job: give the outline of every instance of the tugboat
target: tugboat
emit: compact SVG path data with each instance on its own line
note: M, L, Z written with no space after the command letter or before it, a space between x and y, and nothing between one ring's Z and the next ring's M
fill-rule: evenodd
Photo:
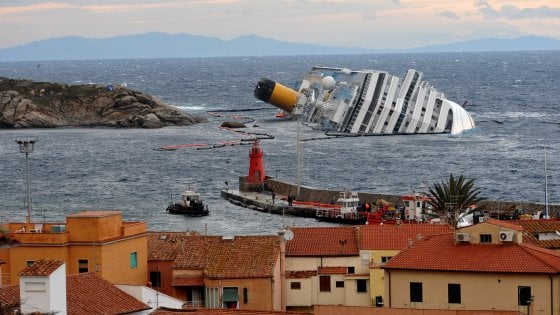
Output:
M181 214L191 216L206 216L209 214L208 205L204 204L199 193L194 191L188 186L181 194L182 198L181 202L177 203L170 202L172 203L167 207L166 211L171 214Z
M362 209L359 204L359 198L357 192L348 191L340 192L340 193L335 205L328 207L320 205L316 212L316 220L340 223L359 224L364 224L367 220L367 213L362 211Z

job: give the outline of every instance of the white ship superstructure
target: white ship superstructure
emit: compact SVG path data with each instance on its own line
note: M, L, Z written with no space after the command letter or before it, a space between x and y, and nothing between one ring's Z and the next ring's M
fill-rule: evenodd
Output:
M442 133L458 134L475 126L473 119L463 107L445 98L444 94L435 89L422 79L422 73L413 69L409 70L403 80L384 71L372 70L353 71L345 68L313 67L303 78L297 92L268 79L261 79L255 89L255 96L292 114L301 114L305 122L319 125L324 129L343 133L362 134L397 134Z

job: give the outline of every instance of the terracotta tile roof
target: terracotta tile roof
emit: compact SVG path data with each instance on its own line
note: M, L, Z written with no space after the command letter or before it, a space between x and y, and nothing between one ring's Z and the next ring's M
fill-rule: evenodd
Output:
M0 305L5 308L10 308L19 307L20 303L20 298L19 285L9 285L7 286L0 286ZM3 313L0 312L0 314L5 314Z
M36 277L46 277L50 275L57 269L64 264L64 261L52 260L38 260L31 265L23 269L19 274L19 276Z
M74 315L88 314L92 315L113 314L124 314L146 310L150 309L150 307L134 298L110 283L106 280L92 273L82 273L67 276L67 309L69 315L76 314Z
M183 277L173 277L171 286L200 286L204 285L204 277L200 276L194 277L181 276Z
M350 227L318 227L292 228L294 235L293 240L287 241L286 250L286 257L307 256L317 257L322 256L355 256L359 254L357 238L357 227L348 226Z
M181 244L184 238L189 237L194 235L198 235L198 232L148 232L147 238L148 242L148 261L169 261L174 260L176 256L181 250Z
M78 315L87 314L91 315L120 314L124 314L146 310L150 309L150 307L134 298L102 278L92 273L83 273L79 274L69 275L66 278L67 304L67 315ZM20 305L20 285L12 285L10 286L0 287L0 303L5 307Z
M484 223L498 226L502 227L516 231L522 231L523 229L521 226L517 224L513 221L509 221L493 219L489 219L486 221L482 223Z
M422 241L416 242L411 246L401 252L386 263L383 268L388 269L447 271L482 272L521 273L530 273L553 274L560 273L560 253L528 244L489 244L481 245L466 243L455 243L453 234L429 236Z
M286 271L286 278L289 279L298 279L309 278L313 277L317 275L317 271L315 270L309 270L305 271Z
M348 270L348 268L346 267L319 267L318 269L318 273L321 274L347 274Z
M560 220L549 219L547 220L525 220L511 221L523 227L523 242L526 243L534 244L541 247L553 249L557 249L560 248L560 239L554 239L538 240L538 234L543 233L552 233L556 234L557 231L560 231Z
M361 227L361 249L366 250L401 250L407 247L409 240L416 241L419 236L421 237L440 234L452 233L452 231L448 225L442 224L412 224L390 225L387 224L383 225L365 225Z
M184 239L183 245L182 249L178 252L173 264L173 269L203 270L207 278L249 278L272 277L273 273L273 267L277 260L280 253L278 236L238 236L231 238L226 238L219 236L191 236Z

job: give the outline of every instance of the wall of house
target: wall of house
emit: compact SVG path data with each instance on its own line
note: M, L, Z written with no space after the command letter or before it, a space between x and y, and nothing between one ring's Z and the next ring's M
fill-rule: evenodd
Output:
M115 284L146 285L149 280L147 277L147 236L145 234L139 236L103 245L102 250L102 255L101 276L111 282ZM131 267L131 253L136 252L137 267Z
M346 290L345 303L346 306L368 306L372 305L372 300L370 294L369 275L363 275L359 276L345 276L345 286ZM357 280L366 280L366 292L358 292L357 287Z
M354 267L354 274L323 274L323 276L329 275L331 284L331 292L320 292L319 276L313 276L309 278L287 279L286 284L286 290L287 294L286 301L286 306L310 306L316 304L329 304L334 305L338 304L347 305L371 305L369 291L364 293L356 291L356 281L357 275L361 275L364 279L369 277L369 265L362 262L359 255L354 256L330 257L286 257L286 271L318 271L319 267ZM300 290L291 289L291 282L300 282L301 288ZM337 281L344 283L344 287L336 287Z
M559 277L555 276L532 274L475 273L411 271L392 270L385 274L385 289L387 293L385 301L385 306L400 308L439 309L486 310L502 310L527 312L527 306L518 306L518 286L531 286L531 293L534 297L532 314L559 314ZM460 284L461 304L448 304L448 290L446 286L450 283ZM410 302L410 282L422 282L423 302ZM551 297L554 301L551 305Z
M480 243L480 234L488 234L492 235L492 244L499 244L503 243L498 236L501 231L510 231L512 230L503 227L485 222L482 223L477 224L462 228L457 230L457 233L469 233L470 239L470 243L476 244ZM522 231L514 231L514 238L512 243L522 243Z
M384 308L358 307L353 307L329 305L314 305L313 312L314 315L338 315L342 314L363 315L520 315L520 313L516 311L503 311L493 310L483 311L477 310L473 311L463 310L430 310L414 309L392 308L382 307Z
M326 257L302 257L286 256L286 271L297 271L318 270L319 267L354 267L357 274L365 274L369 273L369 268L367 264L362 264L360 258L357 254L356 256L348 256Z
M172 269L173 261L169 260L170 261L148 261L148 270L146 278L149 282L149 274L151 271L155 272L160 271L160 285L158 288L154 282L151 285L153 289L168 295L174 296L172 285L171 287L172 281L172 275L173 271Z
M110 239L121 236L122 216L121 211L95 211L93 212L88 211L80 213L74 214L67 216L66 221L67 221L66 228L69 233L69 237L70 241L101 241Z
M306 306L308 307L316 304L317 299L315 294L312 293L317 291L317 277L312 277L310 278L294 278L286 279L285 287L286 293L286 302L287 306ZM292 289L292 282L299 282L300 289Z
M361 253L368 252L371 262L369 272L370 276L369 283L369 291L371 300L373 305L377 296L382 296L384 300L385 293L385 289L384 270L380 268L382 265L382 257L392 257L396 255L401 251L398 250L369 250L365 251L360 251Z
M37 261L43 259L63 260L64 261L68 260L67 246L53 247L48 247L28 245L23 244L18 247L10 248L9 259L4 267L5 276L9 276L9 280L10 284L15 284L19 283L19 274L27 265L27 261Z
M273 309L273 294L272 290L274 285L271 278L255 278L251 279L206 279L204 284L206 288L220 288L220 295L221 297L221 289L225 287L238 287L238 305L240 310L255 310L268 311ZM244 303L243 291L244 287L248 289L248 298L247 303ZM220 303L222 301L220 297Z
M276 311L280 311L285 310L286 300L285 281L285 259L281 256L285 254L285 242L280 244L281 251L280 255L278 255L274 265L273 272L273 279L272 304L272 309Z

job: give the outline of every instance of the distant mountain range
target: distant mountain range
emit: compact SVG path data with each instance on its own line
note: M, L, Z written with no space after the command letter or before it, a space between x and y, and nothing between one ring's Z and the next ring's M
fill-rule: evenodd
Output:
M154 58L199 57L252 56L291 55L328 55L345 54L441 52L505 51L550 50L560 50L560 40L545 37L529 36L512 39L483 39L410 49L391 50L387 49L381 50L352 47L334 47L318 45L285 42L253 35L243 36L230 40L223 40L213 37L189 35L185 33L177 34L155 33L119 36L100 39L94 39L72 36L41 40L18 46L0 49L0 61L62 60L103 59Z

